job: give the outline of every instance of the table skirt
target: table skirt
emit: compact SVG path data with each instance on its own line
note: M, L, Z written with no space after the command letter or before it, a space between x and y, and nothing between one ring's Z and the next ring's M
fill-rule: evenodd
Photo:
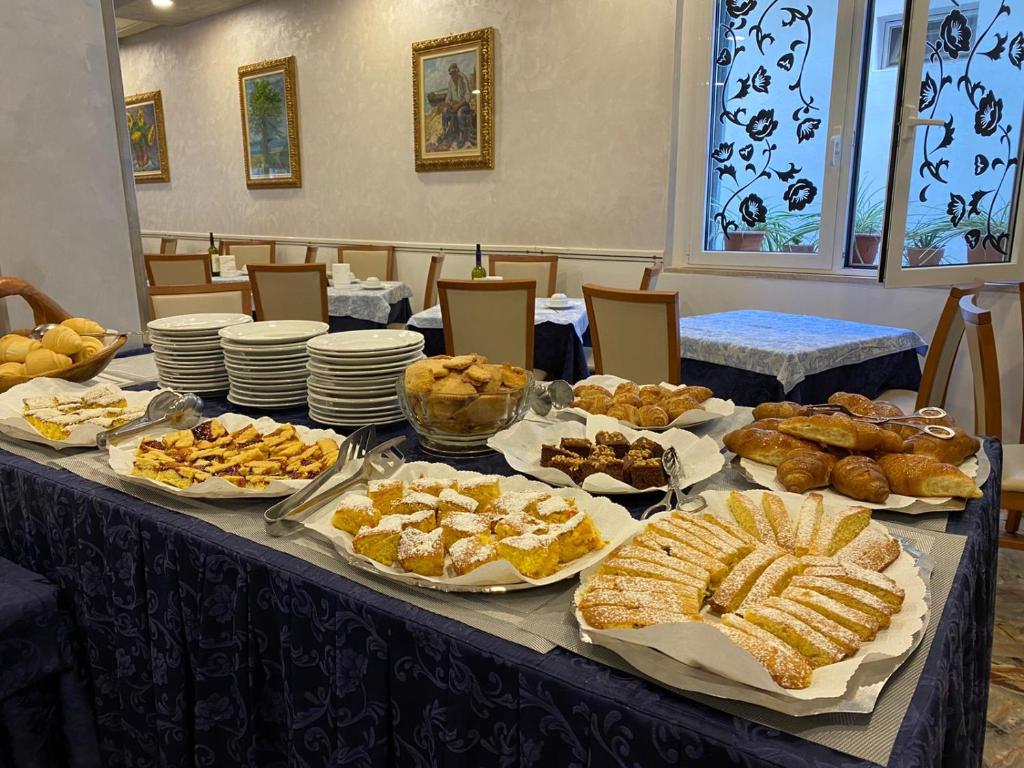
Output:
M390 305L389 315L386 323L379 323L369 320L347 316L339 316L331 315L329 318L330 332L377 329L384 328L391 324L406 323L412 315L411 306L408 299L403 299Z

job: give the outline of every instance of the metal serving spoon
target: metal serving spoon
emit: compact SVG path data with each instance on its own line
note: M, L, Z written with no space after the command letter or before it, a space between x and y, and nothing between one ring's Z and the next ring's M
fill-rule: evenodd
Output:
M196 425L202 419L203 400L193 393L182 394L171 391L165 391L156 395L150 402L143 417L111 430L99 433L96 439L97 447L102 450L127 438L163 424L168 424L177 429L185 429Z
M532 395L531 406L532 410L542 416L546 416L553 408L558 409L565 407L571 403L574 397L572 387L569 383L563 380L555 380L544 386L540 384L536 384Z

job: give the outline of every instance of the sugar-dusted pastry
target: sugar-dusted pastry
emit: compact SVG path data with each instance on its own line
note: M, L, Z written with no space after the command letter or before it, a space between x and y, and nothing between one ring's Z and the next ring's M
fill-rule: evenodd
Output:
M848 654L841 647L809 625L792 615L774 608L756 604L742 610L741 615L747 621L770 633L795 649L809 661L813 667L819 667L838 662ZM722 619L728 624L732 615L728 615Z
M784 554L769 565L753 584L740 605L741 609L762 603L769 598L781 594L792 578L800 574L802 565L797 558L789 554Z
M807 589L826 596L848 607L871 616L882 628L890 625L890 617L898 610L866 591L845 583L827 577L797 576L790 583L792 587Z
M843 650L845 654L852 655L861 647L861 641L857 634L831 619L816 611L792 600L781 597L770 597L762 604L767 607L783 611L799 619L829 639Z
M496 539L518 536L529 533L547 533L548 525L533 515L523 510L501 514L493 524L494 535Z
M897 540L883 531L873 526L866 526L862 532L848 544L835 553L836 558L844 562L849 562L866 569L876 571L881 571L898 558L901 551L901 546Z
M810 555L831 556L851 542L871 522L871 513L867 508L854 506L838 511L824 511L820 519L809 551Z
M713 625L734 643L752 655L768 672L771 677L780 687L788 689L801 689L809 687L812 681L813 669L804 657L791 647L772 635L737 617L728 624L719 624Z
M577 506L573 498L564 496L552 496L537 503L534 508L535 515L547 523L559 523L567 520L577 513Z
M637 607L628 607L620 605L597 605L581 608L581 613L589 625L599 629L637 629L657 624L675 623L692 620L693 616L681 612L655 608L645 605Z
M832 487L838 492L857 500L878 503L885 501L890 494L890 483L877 462L867 456L852 455L837 461L832 471L831 479Z
M491 502L491 509L497 514L510 515L524 513L535 516L537 504L551 498L551 494L546 492L530 491L518 491L503 494Z
M777 466L793 451L799 449L813 449L817 447L813 442L786 434L779 431L748 427L744 427L726 434L723 438L724 446L737 455L762 463Z
M602 547L604 543L599 530L593 519L584 512L579 512L564 522L553 525L549 528L549 533L557 537L558 557L560 563L568 563Z
M435 496L439 496L443 490L455 488L457 482L452 478L438 478L420 477L410 482L407 489L411 492L420 492Z
M456 575L464 575L487 563L498 559L497 548L491 537L484 535L463 538L453 543L448 550L448 554L451 560L452 568Z
M755 420L759 420L773 418L781 419L805 415L807 412L807 408L800 404L790 401L782 401L784 402L763 403L754 407L752 415Z
M876 619L869 615L841 603L816 591L800 587L789 586L782 592L782 597L793 601L819 613L853 632L863 641L872 640L877 634L880 628L880 623Z
M823 451L815 449L802 449L790 452L777 467L777 477L779 481L787 491L795 493L803 493L812 489L828 487L831 477L832 471L837 460L835 456Z
M457 491L451 488L446 488L439 493L438 500L438 518L441 523L448 514L476 513L479 506L479 504L476 500Z
M706 545L713 550L718 558L728 563L732 563L753 551L755 546L734 537L730 539L722 535L716 530L709 531L685 515L673 515L668 518L663 518L660 522L671 523L684 533L681 539L692 546L698 546L698 542Z
M804 569L803 576L821 577L826 576L870 593L896 611L901 607L905 596L904 590L892 579L881 573L863 568L848 562L836 560L837 566L813 565Z
M378 511L382 515L390 513L391 504L405 494L405 486L403 480L391 478L372 480L368 483L367 495L373 502Z
M75 354L82 349L82 339L77 332L66 326L60 325L45 332L41 340L42 347L51 351L68 356Z
M738 562L729 574L716 588L709 601L709 605L713 611L720 614L735 611L741 604L754 583L769 565L784 554L782 550L772 545L762 545Z
M586 598L592 593L642 594L663 596L673 601L675 609L687 613L699 614L701 604L699 600L694 601L692 591L677 584L650 578L597 574L586 583L583 600L593 605L602 604L604 599Z
M406 515L427 510L436 511L440 502L437 497L428 493L418 492L413 491L404 494L392 502L387 514L393 514Z
M102 325L93 320L81 317L74 317L62 320L61 325L69 328L79 334L104 334L106 331Z
M557 538L550 534L527 533L522 535L505 538L497 542L498 554L500 558L508 561L522 574L528 578L541 579L555 572L559 564L558 545Z
M331 521L333 526L349 533L355 534L363 527L373 527L379 520L381 515L370 498L362 494L350 493L342 497L338 503Z
M498 476L492 475L483 475L473 478L458 480L458 489L460 493L476 500L482 510L500 495L500 480Z
M384 515L376 525L361 528L354 536L352 544L355 552L388 566L393 565L397 558L398 544L403 529L404 515Z
M676 540L660 536L650 531L646 531L633 538L633 544L665 553L679 560L695 566L708 573L710 577L710 584L715 587L729 572L729 567L720 561L708 556L696 549Z
M727 503L730 511L741 528L761 542L774 545L778 543L773 529L764 508L742 493L733 490L728 496Z
M612 555L602 563L599 572L602 574L641 577L655 579L683 585L695 590L701 590L701 582L689 574L644 560L623 557Z
M443 529L435 529L429 532L424 532L414 528L405 528L400 534L397 550L397 559L405 570L422 575L431 576L443 576L444 564Z
M903 448L903 438L891 431L871 423L854 419L841 413L816 413L805 416L797 416L786 420L778 426L780 432L815 442L850 450L867 451L901 452Z
M688 578L692 581L702 584L705 590L710 580L710 573L701 567L654 549L638 546L634 544L626 544L617 548L613 553L615 557L647 562L678 573Z
M795 528L793 522L781 497L774 493L763 492L761 500L762 507L771 527L778 545L787 550L792 551L795 544Z
M721 525L714 524L703 517L690 515L683 513L675 512L670 516L681 521L685 520L687 525L703 530L709 535L722 542L725 546L737 550L749 550L758 546L760 542L736 526L731 526L731 530Z
M931 497L953 497L969 499L980 498L984 495L973 479L969 477L953 465L940 462L928 456L908 454L887 454L878 458L878 464L887 479L892 490L903 495Z
M704 513L700 518L706 523L722 529L734 537L752 546L756 546L760 541L736 524L725 520L709 513Z
M467 512L450 512L443 517L440 522L440 527L443 531L443 542L446 549L450 548L459 539L491 533L490 522L483 516Z

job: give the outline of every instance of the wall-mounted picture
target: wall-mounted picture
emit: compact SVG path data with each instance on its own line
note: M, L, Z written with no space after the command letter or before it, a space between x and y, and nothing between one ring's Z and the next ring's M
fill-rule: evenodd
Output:
M246 183L249 188L274 187L301 187L301 175L297 97L296 92L296 58L292 56L239 67L238 73Z
M158 182L170 182L170 175L167 152L161 91L154 91L126 97L125 101L126 117L135 183Z
M494 28L478 30L413 44L413 70L415 165L417 171L494 169L494 65L493 60Z

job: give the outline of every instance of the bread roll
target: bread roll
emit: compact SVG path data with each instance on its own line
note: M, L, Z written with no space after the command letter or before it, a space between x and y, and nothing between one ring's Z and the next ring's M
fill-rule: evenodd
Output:
M69 328L80 334L101 334L105 333L105 328L95 321L81 317L73 317L62 321L61 325Z
M40 342L26 337L18 336L9 340L9 342L3 349L3 362L14 362L21 363L25 362L27 357L30 352L41 348Z
M87 336L81 338L83 346L79 351L72 356L73 363L77 364L93 357L104 349L104 344L102 340L96 337Z
M25 362L26 375L34 376L56 372L72 366L72 360L67 356L48 349L38 348L28 353Z
M46 332L41 341L43 348L65 355L69 356L79 352L82 348L82 337L76 332L70 328L65 326L58 326Z

